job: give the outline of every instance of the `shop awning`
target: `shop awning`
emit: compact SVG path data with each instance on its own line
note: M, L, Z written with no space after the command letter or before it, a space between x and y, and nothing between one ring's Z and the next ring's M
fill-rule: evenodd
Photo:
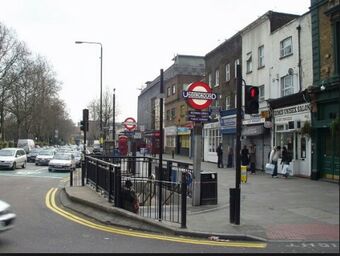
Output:
M265 128L264 128L263 124L259 125L245 126L243 126L241 135L244 136L255 136L263 134L265 132Z

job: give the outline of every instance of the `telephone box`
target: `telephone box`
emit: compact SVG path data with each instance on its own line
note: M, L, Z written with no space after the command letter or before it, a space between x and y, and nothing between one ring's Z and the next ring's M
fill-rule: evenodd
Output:
M118 146L119 152L121 156L126 156L128 152L128 137L124 135L120 135L122 136L119 136L118 141Z

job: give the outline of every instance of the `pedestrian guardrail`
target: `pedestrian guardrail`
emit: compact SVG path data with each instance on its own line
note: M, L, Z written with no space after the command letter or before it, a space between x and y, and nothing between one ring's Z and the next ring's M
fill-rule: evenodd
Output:
M180 224L181 227L186 227L186 210L187 196L191 196L192 188L191 182L192 172L192 164L177 161L163 160L163 167L160 172L158 159L150 157L129 157L113 157L94 155L86 155L82 164L81 173L77 174L81 176L81 186L87 184L93 187L96 191L100 192L107 197L109 202L114 202L114 206L122 208L126 206L126 199L122 192L127 181L131 181L132 185L132 189L138 198L139 204L138 214L144 217L156 219L160 221L166 221ZM72 179L69 184L72 185Z

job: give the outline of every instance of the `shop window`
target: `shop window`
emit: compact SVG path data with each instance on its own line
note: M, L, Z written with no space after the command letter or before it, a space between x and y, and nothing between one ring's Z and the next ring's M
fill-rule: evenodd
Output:
M209 138L208 140L209 144L208 146L209 152L216 152L216 149L220 142L221 144L222 140L221 134L219 129L215 128L216 129L208 129L209 131Z

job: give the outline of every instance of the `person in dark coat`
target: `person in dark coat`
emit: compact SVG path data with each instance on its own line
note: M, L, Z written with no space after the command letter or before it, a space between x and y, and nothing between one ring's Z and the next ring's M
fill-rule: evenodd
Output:
M219 168L223 168L223 152L222 143L220 143L216 150L218 159L217 166Z
M249 151L246 145L244 145L243 149L241 151L241 164L244 166L248 166L249 162Z
M283 172L283 176L285 176L287 178L289 174L288 173L288 167L291 161L290 155L285 146L284 148L283 146L281 156L282 156L281 163L283 166L282 170Z
M255 172L256 156L255 146L253 145L250 146L249 158L250 164L250 168L251 174L255 174L257 172Z

